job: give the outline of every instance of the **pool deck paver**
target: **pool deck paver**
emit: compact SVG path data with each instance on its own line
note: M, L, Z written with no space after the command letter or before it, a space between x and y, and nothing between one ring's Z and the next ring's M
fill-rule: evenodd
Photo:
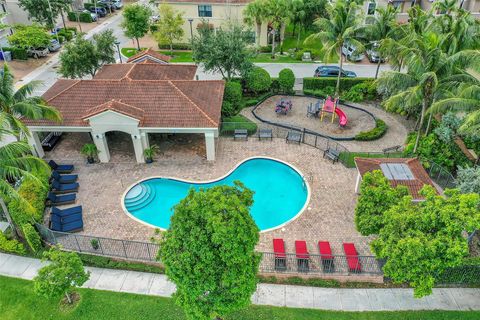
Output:
M269 284L259 283L255 293L252 297L252 304L263 305L346 311L388 311L411 310L480 310L480 288L435 288L432 295L421 299L414 299L412 289L396 288L392 289L342 289ZM90 272L90 279L82 286L86 288L168 297L172 295L175 290L175 285L164 275L121 270L116 270L87 267ZM44 263L37 259L30 258L0 253L0 275L9 276L31 280Z

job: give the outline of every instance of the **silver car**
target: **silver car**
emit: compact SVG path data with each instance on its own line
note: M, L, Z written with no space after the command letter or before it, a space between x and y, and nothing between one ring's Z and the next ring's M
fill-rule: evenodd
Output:
M55 39L51 39L50 42L49 46L48 44L48 49L50 52L54 52L58 51L61 47L60 43Z
M356 47L348 43L344 43L341 50L343 55L345 55L346 58L351 61L357 62L363 60L365 57L366 56L362 53L360 53L358 52Z
M44 57L48 55L49 51L47 47L42 47L36 48L30 47L32 48L27 49L27 54L31 57L33 57L37 59L40 57Z
M112 3L115 7L117 9L121 9L123 6L123 2L122 4L121 0L113 0Z

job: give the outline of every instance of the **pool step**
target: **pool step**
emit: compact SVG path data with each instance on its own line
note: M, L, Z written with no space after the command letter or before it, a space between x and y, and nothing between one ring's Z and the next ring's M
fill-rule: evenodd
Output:
M143 189L139 192L139 194L131 198L126 198L125 201L125 206L128 211L133 211L138 210L146 206L150 203L152 202L155 197L155 192L153 188L152 188L148 185L144 184L140 184L139 186Z

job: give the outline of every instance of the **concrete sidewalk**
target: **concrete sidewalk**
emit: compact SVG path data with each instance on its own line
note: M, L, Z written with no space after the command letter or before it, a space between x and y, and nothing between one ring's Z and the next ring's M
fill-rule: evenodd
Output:
M388 311L411 310L480 310L480 289L472 288L456 288L434 289L433 295L420 299L413 299L412 289L346 289L324 288L268 284L258 284L257 289L251 300L254 304L261 305L346 311ZM91 274L84 287L95 289L170 297L175 290L175 285L166 279L165 275L138 272L87 267ZM0 253L0 275L15 277L31 280L44 263L36 259Z

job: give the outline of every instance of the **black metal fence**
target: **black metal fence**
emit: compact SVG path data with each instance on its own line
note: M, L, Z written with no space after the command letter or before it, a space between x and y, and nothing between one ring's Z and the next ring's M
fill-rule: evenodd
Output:
M263 273L294 273L324 275L382 275L383 273L381 268L382 262L378 260L373 256L358 256L358 258L342 255L330 255L327 259L317 254L309 254L308 259L302 258L298 258L296 254L290 253L285 254L285 257L276 257L274 253L268 252L263 252L262 260L259 267L259 271Z
M41 224L37 224L36 226L44 240L52 245L61 245L63 249L83 253L95 254L104 256L121 258L129 260L150 261L155 262L159 246L153 243L128 240L114 239L109 238L54 231Z
M480 265L464 265L448 269L436 278L436 283L444 285L471 285L476 286L480 285Z

